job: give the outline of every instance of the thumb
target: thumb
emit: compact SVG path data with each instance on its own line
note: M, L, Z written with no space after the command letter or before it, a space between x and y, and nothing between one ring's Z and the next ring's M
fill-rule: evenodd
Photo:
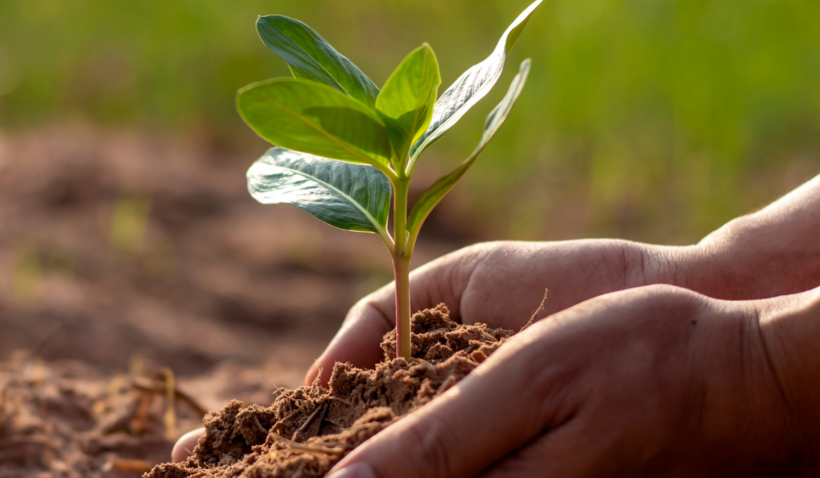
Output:
M312 384L321 371L320 383L328 384L334 365L338 362L344 363L348 362L359 368L372 368L385 356L380 346L384 334L394 328L391 320L382 310L383 301L369 302L373 299L366 298L354 306L348 314L346 321L326 349L309 370L305 379L306 386ZM378 291L375 296L383 291Z
M305 383L311 385L322 369L321 383L328 383L334 364L348 362L359 368L372 368L384 357L380 345L384 335L395 326L395 284L391 283L359 301L348 313L343 325L329 345L306 375ZM412 272L410 277L411 299L411 311L418 311L444 303L450 308L451 318L458 320L459 308L464 290L479 261L485 254L486 245L469 247L447 255L417 269Z

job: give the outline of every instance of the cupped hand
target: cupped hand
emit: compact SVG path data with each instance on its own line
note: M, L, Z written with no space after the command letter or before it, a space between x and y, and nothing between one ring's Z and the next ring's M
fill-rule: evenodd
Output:
M474 245L442 257L414 271L411 275L411 309L417 311L443 303L447 305L454 320L467 324L479 322L516 331L526 324L541 302L548 288L549 297L539 318L557 312L599 295L644 285L661 283L675 284L681 273L699 253L698 247L662 247L617 240L581 240L562 242L497 242ZM349 362L361 368L372 368L382 357L381 343L383 335L395 326L395 285L390 284L362 299L349 312L340 330L306 376L306 384L312 383L321 368L323 382L327 382L336 362Z
M697 247L662 247L617 240L581 240L564 242L497 242L474 245L442 257L411 273L411 297L413 310L420 310L444 303L449 307L452 319L466 323L484 322L491 326L517 330L527 323L544 298L545 290L549 288L549 297L539 317L543 317L602 294L653 283L672 283L681 277L681 269L691 269L690 260L700 254ZM328 381L335 362L349 362L361 368L371 368L381 360L383 352L379 346L385 333L395 326L394 285L390 284L365 297L350 310L342 327L328 347L307 374L306 384L312 383L321 368L324 384ZM187 458L205 429L198 429L182 437L174 448L173 459L176 463Z
M467 378L435 400L356 449L334 468L333 478L430 478L543 476L547 477L698 476L800 476L802 440L790 404L770 361L760 320L767 312L760 302L723 302L670 286L649 286L599 297L543 320L514 337Z

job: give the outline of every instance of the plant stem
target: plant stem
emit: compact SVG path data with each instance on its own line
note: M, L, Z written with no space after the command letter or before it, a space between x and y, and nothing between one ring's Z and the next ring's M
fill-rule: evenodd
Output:
M411 315L409 282L410 262L409 258L393 258L396 289L396 328L397 332L396 343L397 349L396 354L397 358L402 357L409 361L411 357L411 342L410 319Z
M408 248L407 218L409 180L400 170L399 177L394 183L394 234L395 246L393 252L393 260L396 291L396 329L397 333L396 344L397 357L403 357L409 361L411 357L410 319L411 315L409 274L412 247Z

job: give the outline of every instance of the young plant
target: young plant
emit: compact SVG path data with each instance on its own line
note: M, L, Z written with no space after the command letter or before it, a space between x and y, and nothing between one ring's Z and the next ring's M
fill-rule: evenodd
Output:
M468 170L508 117L527 79L531 61L524 60L505 97L487 118L482 138L472 154L455 169L435 182L409 209L408 196L409 185L421 154L461 119L479 101L488 94L499 79L508 54L541 0L535 1L511 24L489 57L468 70L437 100L437 91L441 82L436 55L427 43L410 53L390 76L381 90L359 69L308 26L296 20L278 15L259 17L256 28L263 42L288 63L294 78L279 78L252 84L238 91L237 107L244 120L261 137L276 145L252 166L247 173L249 193L262 204L292 204L327 223L340 229L378 234L392 257L395 277L396 305L397 356L411 359L409 265L421 227L432 210ZM387 232L391 194L393 207L393 234Z

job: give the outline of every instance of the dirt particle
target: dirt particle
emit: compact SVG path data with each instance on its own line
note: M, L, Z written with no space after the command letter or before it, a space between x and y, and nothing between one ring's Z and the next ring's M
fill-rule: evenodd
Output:
M407 414L428 402L460 381L503 344L514 333L501 329L489 329L485 324L461 325L449 319L449 312L444 305L417 313L411 320L413 361L395 358L395 330L386 334L382 346L386 358L372 370L357 369L349 364L335 364L328 390L316 384L291 390L279 389L270 407L250 406L245 409L240 401L230 401L221 411L208 413L204 421L206 431L190 458L183 463L160 465L147 474L145 478L212 477L321 477L347 453Z

